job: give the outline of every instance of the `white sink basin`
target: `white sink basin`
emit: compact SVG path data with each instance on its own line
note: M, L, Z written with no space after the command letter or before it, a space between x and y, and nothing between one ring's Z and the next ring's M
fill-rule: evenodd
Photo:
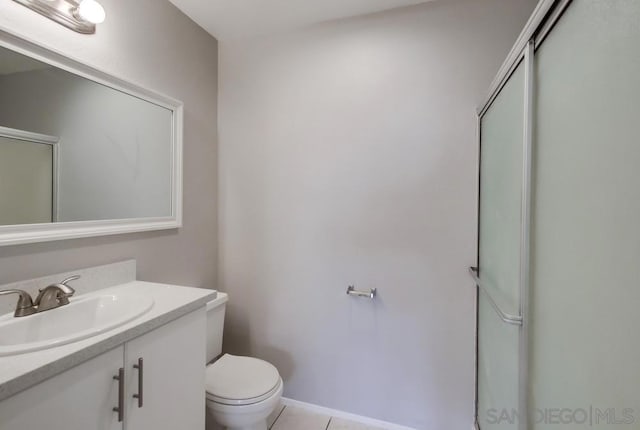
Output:
M0 316L0 356L14 355L39 350L52 348L91 337L122 325L142 315L150 310L154 303L152 298L136 294L122 293L115 294L89 295L71 298L69 304L55 309L23 317L14 318L13 313Z

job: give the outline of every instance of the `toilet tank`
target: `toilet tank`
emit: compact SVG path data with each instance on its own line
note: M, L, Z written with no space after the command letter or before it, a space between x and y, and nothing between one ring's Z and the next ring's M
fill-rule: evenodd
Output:
M217 357L222 353L222 347L224 322L226 303L228 300L228 295L225 293L218 292L215 299L207 303L206 308L206 314L207 325L206 329L207 339L207 351L206 362L208 363Z

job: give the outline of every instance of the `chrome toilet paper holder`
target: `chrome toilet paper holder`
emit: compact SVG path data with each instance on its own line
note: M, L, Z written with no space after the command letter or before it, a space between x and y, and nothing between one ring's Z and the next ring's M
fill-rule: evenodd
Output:
M366 297L370 299L374 299L376 297L377 293L377 289L375 288L369 289L368 291L356 290L354 285L349 285L346 292L347 294L348 295L360 297Z

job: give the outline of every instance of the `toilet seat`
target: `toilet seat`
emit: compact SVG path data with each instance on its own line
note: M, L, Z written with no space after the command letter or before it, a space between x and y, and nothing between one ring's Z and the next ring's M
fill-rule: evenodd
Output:
M255 404L271 397L280 389L282 381L276 368L268 362L254 358L226 354L206 368L206 400L225 405L244 405Z
M282 384L281 379L274 388L268 392L260 396L248 399L229 399L213 395L207 392L206 397L207 401L213 402L221 405L238 406L250 405L261 402L272 397L275 393L279 391Z

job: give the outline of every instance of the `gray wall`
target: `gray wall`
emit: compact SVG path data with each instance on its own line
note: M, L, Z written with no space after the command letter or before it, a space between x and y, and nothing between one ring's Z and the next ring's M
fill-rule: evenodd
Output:
M128 258L137 258L139 278L143 279L214 288L216 277L216 260L217 114L217 42L167 1L141 0L126 2L118 0L100 0L107 12L107 20L98 27L97 34L90 36L77 34L11 1L0 2L0 25L82 61L133 82L184 101L185 107L184 176L184 228L177 230L65 241L0 248L0 284Z
M220 241L220 287L230 293L225 347L231 352L252 354L272 361L284 376L286 397L423 429L464 429L472 427L474 390L474 289L465 269L475 261L477 164L475 109L535 5L535 0L449 0L315 26L286 34L220 44ZM378 287L379 297L375 302L345 296L346 286L353 283L360 289Z

